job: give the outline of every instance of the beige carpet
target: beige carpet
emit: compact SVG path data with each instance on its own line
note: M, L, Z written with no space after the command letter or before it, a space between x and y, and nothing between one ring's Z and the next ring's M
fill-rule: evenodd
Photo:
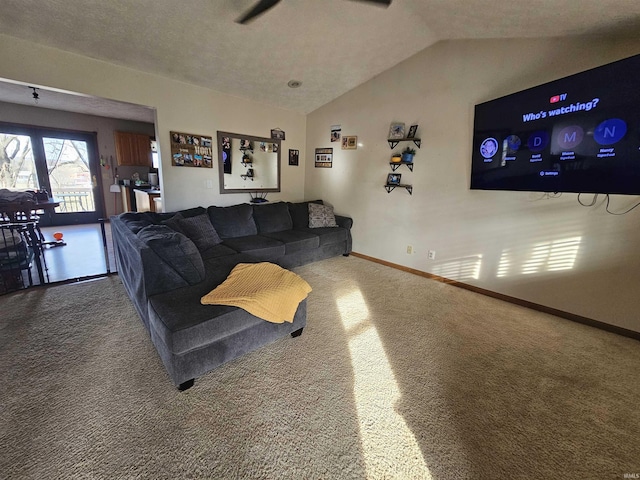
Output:
M26 479L74 478L355 479L368 478L431 479L613 479L640 472L640 343L356 258L338 257L294 270L314 287L308 301L308 325L301 337L284 339L234 361L198 379L193 388L181 394L172 385L117 276L86 283L38 289L0 297L0 477Z

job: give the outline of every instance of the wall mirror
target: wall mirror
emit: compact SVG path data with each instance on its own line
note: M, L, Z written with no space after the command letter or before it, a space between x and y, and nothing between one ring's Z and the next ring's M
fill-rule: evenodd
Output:
M273 192L280 192L280 172L281 144L279 139L275 139L218 131L217 136L219 179L220 193Z

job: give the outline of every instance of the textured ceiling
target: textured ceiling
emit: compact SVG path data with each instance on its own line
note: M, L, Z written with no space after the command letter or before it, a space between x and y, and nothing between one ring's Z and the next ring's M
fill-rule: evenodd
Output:
M389 9L349 0L283 0L274 8L246 26L233 22L258 0L34 0L0 0L0 29L2 33L64 50L168 77L303 113L311 112L439 40L452 39L545 37L585 35L627 36L640 33L640 0L512 0L498 4L493 0L394 0ZM286 86L292 78L303 82L297 90ZM12 101L7 92L0 88L0 100ZM87 100L91 97L77 97L76 104Z

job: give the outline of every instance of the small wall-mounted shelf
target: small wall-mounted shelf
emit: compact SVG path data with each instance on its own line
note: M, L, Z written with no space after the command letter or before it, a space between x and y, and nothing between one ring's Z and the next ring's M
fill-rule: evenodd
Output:
M410 195L412 195L412 191L413 189L412 185L402 184L387 184L383 186L386 190L388 194L389 193L395 189L397 187L405 188Z
M389 162L389 163L391 167L394 172L398 169L400 165L406 165L408 169L412 172L413 172L413 162L404 162L400 161L402 162Z
M254 178L254 172L252 168L250 168L247 170L247 174L243 175L240 175L243 180L250 179L252 182Z
M245 159L244 157L241 161L241 164L246 167L252 165L252 160L251 158Z
M420 148L421 144L421 139L417 138L402 138L398 139L388 139L388 142L391 149L393 149L401 142L409 141L413 141L415 145L419 148Z

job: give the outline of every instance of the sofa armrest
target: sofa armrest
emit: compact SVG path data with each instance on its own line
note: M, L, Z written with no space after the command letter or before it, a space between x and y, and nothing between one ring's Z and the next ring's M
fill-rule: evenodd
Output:
M114 251L118 274L128 294L146 325L148 324L147 298L155 294L166 292L190 284L146 244L139 239L118 216L112 216L110 221L114 247Z
M338 226L346 229L349 230L352 228L353 223L353 219L350 217L343 216L339 215L334 215Z

